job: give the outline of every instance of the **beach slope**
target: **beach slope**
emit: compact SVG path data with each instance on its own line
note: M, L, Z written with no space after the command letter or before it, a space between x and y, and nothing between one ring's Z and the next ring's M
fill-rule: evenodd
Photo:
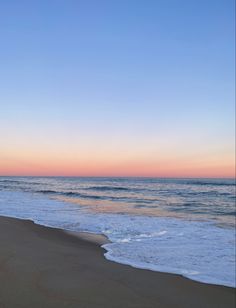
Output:
M119 264L106 260L103 255L104 251L99 245L91 241L68 234L60 230L37 225L30 221L0 217L0 308L32 308L59 308L63 307L96 308L153 308L157 307L202 308L215 307L230 308L235 306L235 289L226 287L198 283L177 275L142 270Z

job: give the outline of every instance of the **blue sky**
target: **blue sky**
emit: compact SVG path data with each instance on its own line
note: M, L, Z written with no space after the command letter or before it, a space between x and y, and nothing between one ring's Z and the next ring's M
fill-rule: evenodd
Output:
M171 149L181 156L181 151L191 159L194 152L218 158L219 163L226 159L232 159L234 144L234 1L228 0L222 1L163 1L156 0L96 1L47 1L0 1L0 26L1 44L0 59L1 73L0 110L2 117L0 125L5 157L10 153L14 161L13 151L21 144L28 149L35 143L35 148L39 147L50 155L50 144L53 142L60 153L62 146L77 153L81 148L91 150L93 144L99 144L106 151L112 142L115 153L127 151L134 156L146 148L144 160L154 155L158 156L158 148L162 153Z

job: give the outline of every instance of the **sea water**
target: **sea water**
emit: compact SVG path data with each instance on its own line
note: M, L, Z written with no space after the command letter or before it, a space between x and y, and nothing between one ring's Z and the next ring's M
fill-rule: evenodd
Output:
M191 279L203 282L236 287L235 276L235 182L231 179L169 179L147 178L93 178L43 177L0 177L0 215L32 220L45 226L56 227L72 231L100 233L105 234L112 242L103 246L106 250L105 257L110 260L140 268L158 271L180 274Z

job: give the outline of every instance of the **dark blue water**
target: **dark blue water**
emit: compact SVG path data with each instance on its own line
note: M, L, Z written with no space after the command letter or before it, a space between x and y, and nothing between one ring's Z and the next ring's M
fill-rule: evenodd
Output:
M221 223L233 226L235 219L235 181L232 179L169 179L147 178L87 178L51 177L47 178L35 177L2 177L0 180L0 190L13 190L44 194L50 197L57 198L89 207L91 210L110 213L132 213L140 215L186 217L196 219L215 220Z

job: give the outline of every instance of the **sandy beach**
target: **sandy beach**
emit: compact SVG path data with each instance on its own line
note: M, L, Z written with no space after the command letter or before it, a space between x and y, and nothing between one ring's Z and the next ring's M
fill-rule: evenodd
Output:
M39 226L30 221L0 217L0 308L56 307L105 308L121 307L128 308L178 307L182 308L187 307L216 307L229 308L235 306L235 289L226 287L198 283L177 275L141 270L109 261L104 258L104 251L100 246L103 240L99 237L99 243L95 243L90 237L80 237L65 233L61 230Z

